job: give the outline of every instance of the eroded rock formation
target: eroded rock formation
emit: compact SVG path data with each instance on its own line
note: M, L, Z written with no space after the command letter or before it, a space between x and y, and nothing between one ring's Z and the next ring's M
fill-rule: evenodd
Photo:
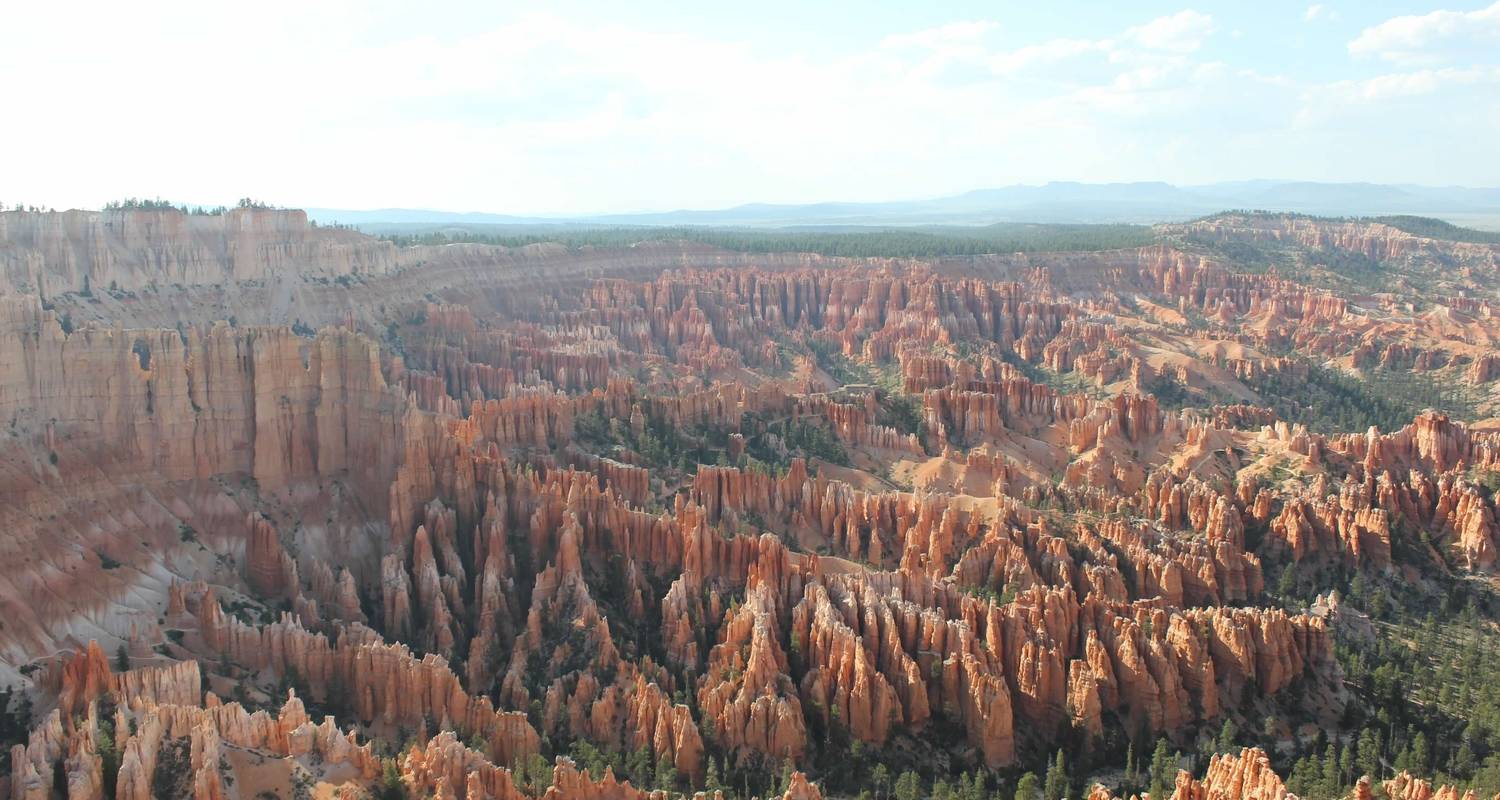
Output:
M119 749L118 798L151 797L161 763L180 769L184 795L227 798L246 773L240 757L339 765L344 795L367 790L389 770L416 795L454 798L653 797L614 768L592 772L567 752L627 755L681 792L703 788L713 770L764 776L826 765L830 742L855 741L868 753L936 734L953 746L954 769L1006 769L1071 741L1097 747L1113 734L1181 737L1314 691L1336 713L1344 693L1326 619L1265 604L1265 571L1330 565L1377 574L1402 567L1401 536L1422 533L1460 570L1495 569L1500 433L1430 411L1395 429L1324 433L1278 418L1251 386L1310 376L1314 367L1423 373L1483 386L1500 368L1478 343L1500 341L1491 300L1454 294L1420 331L1394 301L1316 289L1166 245L1110 253L997 256L956 263L859 262L648 244L625 252L459 245L405 250L344 230L311 229L297 213L248 209L203 219L166 212L0 216L0 409L15 437L0 474L6 547L4 667L25 675L45 714L12 756L11 797L45 797L60 773L73 797L99 797L105 784L99 737L112 727ZM1410 264L1430 253L1493 269L1493 250L1439 245L1373 227L1287 221L1271 224L1188 223L1209 240L1270 239ZM1179 775L1178 800L1286 795L1263 752L1219 755L1201 778ZM208 309L226 282L257 299L266 282L285 282L293 301L256 303L246 317L281 313L289 327L206 321L174 307L175 291ZM1448 795L1406 775L1386 787L1404 800ZM785 800L822 797L816 783L794 771ZM383 764L372 742L409 738L414 746ZM107 653L119 646L130 669L116 672Z

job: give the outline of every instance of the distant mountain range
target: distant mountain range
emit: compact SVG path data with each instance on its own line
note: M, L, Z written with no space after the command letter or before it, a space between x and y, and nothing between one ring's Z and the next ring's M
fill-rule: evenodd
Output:
M863 203L837 202L806 204L748 204L725 209L585 216L522 216L406 209L349 210L310 208L307 213L317 222L365 226L400 225L528 225L779 227L828 226L979 225L1001 222L1072 223L1148 223L1178 221L1230 209L1253 209L1330 216L1418 214L1481 227L1500 227L1500 188L1435 187L1363 183L1332 183L1258 180L1181 187L1161 182L1091 184L1058 182L1037 186L1017 185L925 200Z

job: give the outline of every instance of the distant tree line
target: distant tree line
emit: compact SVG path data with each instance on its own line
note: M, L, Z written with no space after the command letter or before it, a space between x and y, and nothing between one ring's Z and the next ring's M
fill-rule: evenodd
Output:
M554 242L574 249L584 247L625 247L649 241L689 241L735 251L752 253L803 252L839 257L890 257L913 258L1040 252L1110 250L1146 246L1155 240L1151 227L1134 225L1040 225L1006 224L973 228L931 228L817 231L781 229L765 230L693 227L567 228L517 231L457 227L409 233L386 233L380 237L401 246L475 243L513 247Z
M1440 240L1469 243L1492 244L1500 243L1500 232L1484 231L1460 226L1435 218L1413 215L1349 216L1324 216L1293 212L1261 210L1235 210L1216 213L1195 219L1189 222L1214 222L1238 216L1250 216L1305 220L1316 222L1383 224L1413 235Z
M1366 221L1384 224L1414 235L1435 239L1458 242L1486 244L1500 244L1500 233L1473 229L1459 226L1434 218L1406 215L1370 217Z

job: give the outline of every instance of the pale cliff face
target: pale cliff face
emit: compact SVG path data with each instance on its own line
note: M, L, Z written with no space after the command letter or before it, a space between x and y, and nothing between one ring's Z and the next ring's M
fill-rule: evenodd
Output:
M4 304L0 332L0 416L26 430L51 425L118 448L140 466L176 480L242 472L276 485L300 477L389 462L361 448L383 439L375 428L391 431L402 398L387 392L375 343L358 334L330 329L324 337L309 341L284 328L245 328L219 324L209 329L135 330L88 328L65 335L55 315L40 309L34 298ZM353 433L343 427L352 414L376 427Z
M395 246L346 230L312 227L301 210L233 209L222 215L200 216L171 211L139 210L95 212L81 211L38 213L13 211L0 213L0 291L15 293L31 292L49 296L75 291L136 291L149 286L215 284L238 281L271 281L313 276L330 279L348 275L376 275L388 273L396 266Z

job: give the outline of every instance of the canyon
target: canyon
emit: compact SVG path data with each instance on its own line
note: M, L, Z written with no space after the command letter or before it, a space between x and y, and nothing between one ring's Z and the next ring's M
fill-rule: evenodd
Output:
M672 240L609 248L463 243L403 246L279 209L236 209L212 216L165 210L0 214L0 607L0 680L29 711L0 785L13 798L285 797L638 798L852 797L875 765L934 781L981 774L994 786L1046 768L1055 752L1092 767L1090 800L1139 794L1112 774L1159 743L1190 753L1225 727L1271 729L1293 754L1317 735L1338 740L1363 703L1341 662L1348 641L1377 628L1332 582L1491 586L1500 554L1500 247L1422 238L1381 224L1236 214L1161 228L1158 243L1134 249L915 259L739 252ZM1265 750L1247 746L1184 757L1167 790L1178 800L1294 797ZM1352 796L1425 800L1472 791L1434 776L1394 770L1353 783ZM1329 253L1381 266L1381 285L1358 285ZM1226 242L1289 260L1270 270L1236 260Z

